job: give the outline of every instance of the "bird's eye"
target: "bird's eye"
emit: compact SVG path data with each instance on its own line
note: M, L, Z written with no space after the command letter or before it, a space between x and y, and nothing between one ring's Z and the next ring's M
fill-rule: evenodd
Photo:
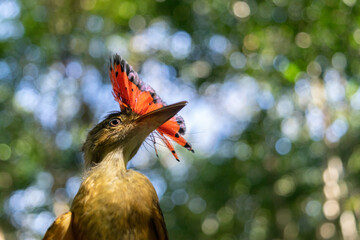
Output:
M109 125L114 127L119 125L121 122L121 120L117 118L112 119L109 123Z

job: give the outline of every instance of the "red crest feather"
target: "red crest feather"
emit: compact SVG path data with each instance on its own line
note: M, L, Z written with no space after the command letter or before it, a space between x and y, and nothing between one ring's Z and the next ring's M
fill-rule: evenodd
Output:
M152 88L140 79L138 75L128 63L117 54L110 61L110 77L113 89L113 94L115 99L120 105L122 112L125 108L129 108L134 112L140 115L142 115L167 105L156 93ZM155 130L160 138L178 161L179 159L172 144L170 143L169 138L190 151L195 152L190 145L183 137L186 130L185 123L182 117L178 115L176 115Z

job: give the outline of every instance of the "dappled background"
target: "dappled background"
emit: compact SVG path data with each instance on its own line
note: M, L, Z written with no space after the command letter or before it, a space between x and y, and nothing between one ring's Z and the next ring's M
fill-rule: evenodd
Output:
M187 99L190 104L180 112L187 124L187 139L193 144L195 155L178 147L181 163L176 162L165 148L158 144L159 160L155 155L153 147L145 143L129 166L147 175L157 190L171 239L358 239L360 208L360 89L360 7L356 0L270 0L262 1L186 0L182 1L164 0L153 1L147 0L112 1L108 0L0 0L0 239L40 239L55 218L68 210L80 184L83 165L81 146L89 129L110 111L120 109L112 98L108 75L109 57L116 52L122 55L157 92L168 104Z

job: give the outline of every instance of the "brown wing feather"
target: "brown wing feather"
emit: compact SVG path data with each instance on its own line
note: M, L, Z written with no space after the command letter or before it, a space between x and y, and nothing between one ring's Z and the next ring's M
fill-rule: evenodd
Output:
M156 237L157 240L167 240L169 239L163 215L158 202L154 202L155 210L151 220L151 223L155 233Z
M73 234L72 227L72 214L70 211L66 213L57 218L47 231L43 239L44 240L73 240L75 239Z

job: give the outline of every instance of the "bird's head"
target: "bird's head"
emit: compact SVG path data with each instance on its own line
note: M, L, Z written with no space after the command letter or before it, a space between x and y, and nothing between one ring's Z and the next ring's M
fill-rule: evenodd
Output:
M98 124L89 132L86 140L83 146L84 157L86 166L89 167L101 162L104 157L110 152L117 151L122 152L125 163L127 163L137 152L143 142L149 134L171 118L187 104L187 102L180 102L175 104L169 105L155 110L144 115L138 115L129 109L125 109L125 111L111 113L102 121Z

